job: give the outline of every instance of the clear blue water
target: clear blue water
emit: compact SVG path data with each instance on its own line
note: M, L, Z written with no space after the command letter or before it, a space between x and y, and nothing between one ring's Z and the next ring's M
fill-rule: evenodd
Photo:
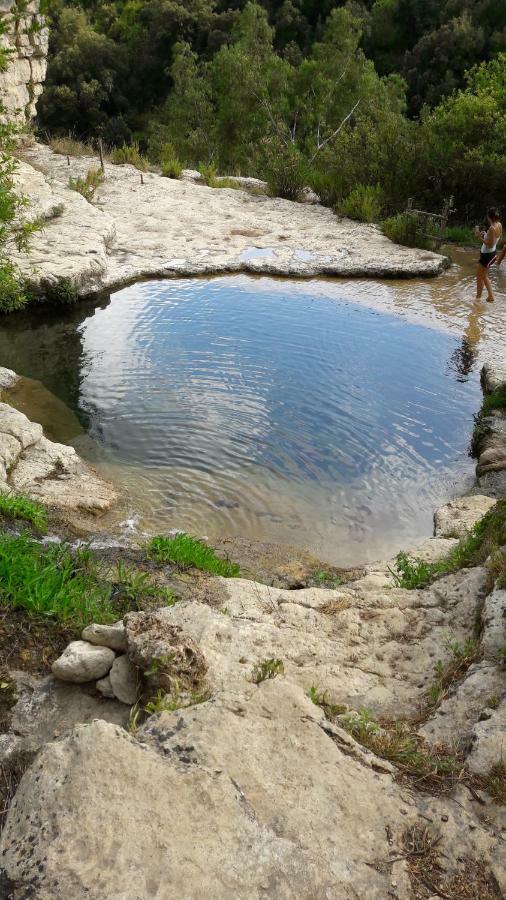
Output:
M459 490L474 468L467 454L473 414L480 405L479 377L461 378L453 365L461 341L456 337L343 299L338 288L323 297L305 286L262 279L228 277L211 280L186 279L140 283L113 294L108 305L71 314L66 327L46 319L29 326L30 356L20 362L9 358L8 338L0 334L3 363L42 381L74 410L88 434L74 443L124 486L148 528L180 528L210 536L234 535L293 543L313 549L323 558L342 564L376 558L430 532L433 508ZM73 369L62 385L61 370ZM70 367L69 346L77 358ZM15 345L23 344L21 328Z

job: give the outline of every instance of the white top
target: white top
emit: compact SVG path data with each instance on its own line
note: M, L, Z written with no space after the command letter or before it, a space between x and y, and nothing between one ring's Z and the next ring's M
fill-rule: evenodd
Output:
M481 253L490 253L495 252L496 248L497 248L497 244L500 238L500 234L496 236L495 242L492 247L488 245L484 242L481 247ZM490 228L486 231L485 237L488 238L489 236Z

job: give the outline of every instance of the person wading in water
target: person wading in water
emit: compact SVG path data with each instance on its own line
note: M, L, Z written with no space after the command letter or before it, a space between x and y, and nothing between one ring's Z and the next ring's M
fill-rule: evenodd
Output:
M480 256L477 271L477 300L481 299L484 285L487 290L487 302L494 302L494 297L488 271L490 267L497 257L497 245L502 235L502 226L500 220L499 211L494 207L488 210L487 215L487 228L482 230L476 227L476 234L482 241Z

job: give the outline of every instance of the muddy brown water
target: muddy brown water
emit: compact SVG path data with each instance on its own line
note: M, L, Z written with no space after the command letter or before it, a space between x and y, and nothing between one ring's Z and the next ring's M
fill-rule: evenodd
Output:
M467 451L474 413L480 405L479 371L485 359L505 357L506 270L493 273L498 297L494 305L474 302L474 252L452 251L454 266L439 279L404 281L317 279L302 281L244 276L142 282L117 292L97 305L87 303L57 316L44 313L9 317L0 327L0 361L31 380L21 382L12 397L14 403L44 425L50 438L69 443L126 491L130 522L139 532L180 528L215 540L230 536L304 546L326 561L345 566L384 557L431 533L433 508L471 486L475 466Z

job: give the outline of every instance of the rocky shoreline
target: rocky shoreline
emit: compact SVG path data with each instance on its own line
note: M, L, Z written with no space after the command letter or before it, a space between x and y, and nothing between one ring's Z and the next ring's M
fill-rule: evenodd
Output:
M98 168L99 160L92 157L68 158L38 143L24 150L16 176L17 185L30 201L29 217L45 220L44 229L33 237L29 257L20 255L16 262L34 284L54 284L68 278L81 296L94 295L143 278L199 276L243 272L296 277L332 276L397 278L430 277L440 274L448 265L448 259L433 252L393 245L376 226L338 218L330 209L227 188L213 188L183 179L175 180L150 172L141 173L131 165L105 164L105 175L91 202L69 187L69 178L85 178L88 170Z
M6 772L14 759L29 762L7 815L1 841L0 896L14 900L70 898L97 900L284 898L368 898L501 897L506 889L506 815L496 795L503 770L506 703L504 668L506 590L496 583L488 560L410 590L399 586L392 561L368 566L334 587L278 588L241 578L205 577L188 581L185 597L169 606L140 608L111 629L90 625L77 642L93 649L92 668L69 678L74 650L64 652L53 666L54 675L37 676L10 670L18 694L0 745L0 764ZM505 493L506 449L504 408L493 408L479 418L475 445L478 461L477 493L452 501L435 514L435 534L409 555L432 562L446 557ZM482 377L489 396L506 386L505 370L488 366ZM13 435L12 412L0 405L2 435ZM417 751L384 751L402 736ZM76 497L90 472L72 471ZM455 674L434 702L434 689L451 671ZM430 767L413 773L410 752ZM173 576L168 566L155 570L163 584ZM440 753L453 774L445 776L436 762ZM61 480L66 503L67 478ZM97 692L92 677L103 681Z

